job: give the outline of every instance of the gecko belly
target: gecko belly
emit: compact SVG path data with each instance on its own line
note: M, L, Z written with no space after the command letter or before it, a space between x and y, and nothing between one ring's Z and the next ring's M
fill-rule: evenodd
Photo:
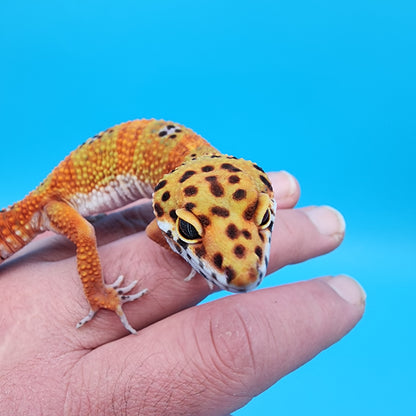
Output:
M77 193L70 198L70 203L75 206L81 215L86 216L92 215L119 208L127 204L143 198L149 198L152 196L153 186L147 183L140 181L136 176L129 174L118 175L105 186L97 187L87 194L83 193Z

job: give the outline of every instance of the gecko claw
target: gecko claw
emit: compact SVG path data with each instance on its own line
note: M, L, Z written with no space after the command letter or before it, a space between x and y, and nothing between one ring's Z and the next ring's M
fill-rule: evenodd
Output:
M87 316L86 316L77 323L76 328L78 329L83 326L83 325L91 320L92 320L95 315L97 311L92 309L90 309L90 310Z

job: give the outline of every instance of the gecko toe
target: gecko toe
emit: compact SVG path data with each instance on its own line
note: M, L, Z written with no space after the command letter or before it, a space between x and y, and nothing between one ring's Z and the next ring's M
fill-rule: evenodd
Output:
M90 309L90 310L87 316L86 316L77 323L76 327L77 329L81 327L85 324L91 320L92 320L95 315L97 311L92 309Z
M118 289L122 282L123 282L125 276L121 275L111 284L107 284L106 286L116 289Z
M131 295L120 295L121 303L125 303L133 301L139 298L148 292L148 289L144 289L139 292L135 294Z

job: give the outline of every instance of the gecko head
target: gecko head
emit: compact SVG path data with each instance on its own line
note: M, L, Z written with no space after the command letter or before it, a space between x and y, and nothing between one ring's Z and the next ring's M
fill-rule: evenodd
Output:
M199 273L209 281L223 289L235 292L244 292L256 288L265 275L268 263L272 230L274 222L276 206L270 181L262 169L252 162L223 155L206 155L198 158L190 159L169 174L165 175L156 187L153 198L157 223L172 250L179 254Z

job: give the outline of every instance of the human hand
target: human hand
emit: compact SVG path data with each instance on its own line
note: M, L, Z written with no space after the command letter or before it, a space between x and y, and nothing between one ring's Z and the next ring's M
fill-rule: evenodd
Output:
M150 293L124 308L132 326L139 330L138 335L129 335L112 312L100 311L92 322L77 331L75 324L88 308L77 273L73 245L62 237L48 234L36 240L0 267L0 413L22 415L120 415L223 415L241 407L252 398L341 338L357 323L364 311L365 296L358 284L346 276L327 277L231 296L195 307L210 291L203 277L195 277L190 283L182 280L189 272L189 266L180 258L150 241L143 231L152 216L150 205L141 203L126 210L106 216L95 223L104 273L108 283L120 274L126 275L126 283L139 278L138 289L147 287ZM295 179L283 172L270 175L277 193L278 208L269 266L270 273L288 264L297 263L333 250L342 242L344 231L343 219L328 207L293 208L299 197L299 188Z

